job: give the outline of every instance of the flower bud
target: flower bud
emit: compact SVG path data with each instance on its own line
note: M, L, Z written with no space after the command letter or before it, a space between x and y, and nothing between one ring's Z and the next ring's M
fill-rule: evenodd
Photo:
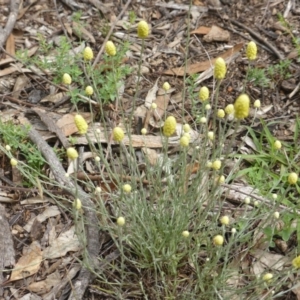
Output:
M223 245L224 241L224 240L223 236L219 235L216 235L213 239L213 241L214 245L219 246Z
M221 168L221 164L222 165L220 160L215 160L212 164L212 168L215 170L219 170Z
M117 225L121 227L125 225L125 218L123 217L119 217L117 220Z
M123 191L126 193L130 193L132 189L131 185L127 184L124 184L123 187Z
M292 185L296 184L298 180L298 175L295 173L293 172L289 174L288 179L288 183Z
M111 56L115 56L116 54L116 48L113 42L111 41L107 41L107 42L105 46L105 50L107 54L107 55Z
M74 118L75 124L78 130L79 134L83 134L87 133L88 127L88 125L84 118L80 115L76 114Z
M223 58L220 57L216 59L215 63L214 72L214 76L217 80L221 80L221 79L225 78L226 72L227 71L226 64Z
M230 221L229 217L227 216L222 216L220 219L221 224L224 225L229 225Z
M163 126L163 134L167 137L169 137L173 135L176 129L176 120L173 116L169 116L166 120Z
M170 88L170 84L168 82L164 82L163 86L161 87L166 91L168 91Z
M62 81L64 84L69 85L72 83L72 79L70 75L66 73L63 75Z
M224 118L225 116L225 111L222 109L218 109L217 114L218 117L220 118Z
M94 93L93 88L94 87L88 86L85 88L85 91L86 95L90 96L93 95L93 91Z
M199 98L202 102L206 101L209 97L209 89L205 86L204 86L200 88L199 93Z
M15 158L11 158L10 163L12 167L15 167L18 163L18 162Z
M246 55L248 59L248 60L252 61L250 60L255 60L257 55L257 47L255 42L252 41L248 43L246 50Z
M74 160L78 157L78 153L76 149L72 147L69 147L67 150L67 155L70 159Z
M182 236L186 238L189 237L189 233L190 235L189 231L183 231L182 234Z
M241 94L236 100L234 104L234 112L235 118L239 119L243 119L247 117L248 117L249 113L250 100L248 96L245 94Z
M190 139L191 138L189 138L186 136L182 136L180 139L180 145L183 147L188 147Z
M233 104L229 104L225 107L225 111L227 115L233 114L234 112L234 105Z
M149 33L149 26L147 22L143 20L139 22L137 28L137 33L138 37L143 39L148 37Z
M124 133L123 129L119 127L115 127L113 130L113 138L116 142L120 142L122 141L124 137Z
M85 47L84 52L83 50L83 54L84 60L88 61L92 60L94 56L93 53L92 49L89 47Z

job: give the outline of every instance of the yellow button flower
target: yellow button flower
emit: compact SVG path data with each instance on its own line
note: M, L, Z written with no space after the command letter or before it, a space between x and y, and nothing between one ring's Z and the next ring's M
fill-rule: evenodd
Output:
M70 159L74 160L78 157L78 153L76 149L72 147L69 147L67 150L67 155Z
M294 268L299 269L300 267L300 256L298 256L292 260L292 264Z
M121 227L125 225L125 218L123 217L119 217L117 220L117 225Z
M18 162L15 158L11 158L10 163L12 167L15 167L18 163Z
M83 117L81 115L77 114L74 118L75 124L78 130L79 134L83 134L87 133L88 128L88 124L87 123Z
M280 141L278 140L277 139L274 143L274 148L278 150L281 149L282 145Z
M137 34L139 38L147 38L149 34L149 26L147 22L143 20L139 22L137 28Z
M250 60L255 60L257 55L257 47L255 42L252 41L248 43L246 50L246 55L248 59L248 60L252 61Z
M190 128L191 129L189 124L184 124L183 127L183 131L186 133L190 132Z
M223 58L219 57L220 58L217 58L215 62L214 73L214 77L219 80L225 78L226 72L227 71L226 64Z
M225 116L225 111L222 109L218 109L217 114L218 117L220 118L224 118Z
M168 82L164 82L163 86L161 87L166 91L168 91L170 88L170 84Z
M204 86L200 88L199 93L199 97L200 101L205 102L209 97L209 89L205 86Z
M105 50L107 54L107 55L111 56L115 56L116 54L116 48L113 42L111 41L107 41L107 42L105 46Z
M122 141L124 137L124 133L123 129L119 127L115 127L113 130L113 138L116 142L120 142Z
M132 189L131 187L132 186L128 184L124 184L123 187L123 191L126 193L130 193Z
M180 139L180 145L183 147L188 147L190 139L191 138L189 138L186 136L182 136Z
M86 95L90 96L93 95L93 91L94 93L93 88L92 86L87 86L85 89L85 91Z
M234 105L233 104L228 104L225 108L226 115L227 113L229 115L234 113Z
M167 137L169 137L173 135L176 129L176 120L173 116L169 116L166 120L163 127L163 134Z
M88 61L92 60L94 56L93 53L92 49L89 47L85 47L84 52L83 50L83 54L84 60Z
M221 224L224 225L229 225L230 221L230 218L227 216L222 216L220 219Z
M222 164L220 160L215 160L212 164L212 166L211 167L215 170L219 170L220 169Z
M213 239L213 241L214 245L218 246L222 246L224 242L224 240L223 236L219 235L216 235Z
M185 230L187 231L184 231L182 232L182 236L186 238L189 237L189 233L190 235L189 231Z
M72 205L73 205L73 206L76 210L80 210L82 206L81 200L77 198L78 199L75 199Z
M248 96L245 94L241 94L236 100L234 104L234 115L236 119L243 119L247 117L248 117L249 113L250 104L250 100Z
M267 273L263 275L262 279L268 283L270 283L272 281L273 275L272 273Z
M67 85L70 85L72 83L72 79L70 75L66 73L65 73L62 78L62 82Z
M297 183L298 179L298 175L295 173L293 172L289 174L288 179L289 184L293 185Z

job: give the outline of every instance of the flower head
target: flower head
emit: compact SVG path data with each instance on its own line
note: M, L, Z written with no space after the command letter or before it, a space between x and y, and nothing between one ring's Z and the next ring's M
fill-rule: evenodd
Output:
M166 91L168 91L170 88L170 84L168 82L164 82L163 86L161 87Z
M199 93L199 97L200 101L204 102L205 101L209 98L209 89L205 86L204 86L200 88Z
M70 75L66 73L65 73L62 78L62 82L67 85L70 85L72 83L72 79Z
M126 193L130 193L132 189L131 185L127 184L124 184L123 187L123 191Z
M113 42L111 41L107 41L107 42L105 46L105 50L107 54L107 55L111 56L115 56L116 54L116 48Z
M225 111L222 109L218 109L217 114L218 117L220 118L224 118L225 116Z
M214 138L214 132L213 131L209 131L207 134L207 136L209 140L213 140Z
M250 60L255 60L257 55L257 47L255 42L252 41L248 43L246 50L246 55L248 59L248 60L252 61Z
M288 183L292 185L296 184L298 180L298 175L295 173L293 172L289 174L288 179Z
M77 198L78 199L75 199L72 205L73 205L73 206L76 210L80 210L82 206L81 200Z
M274 143L274 148L278 150L281 149L282 145L280 141L278 140L277 139Z
M147 133L147 129L146 128L142 128L141 130L141 134L144 135L148 134Z
M205 117L201 117L200 119L200 123L204 124L207 123L207 118Z
M222 246L224 242L224 240L223 236L219 235L216 235L213 239L213 241L214 245L218 246Z
M119 127L115 127L113 130L113 138L116 142L120 142L122 141L124 137L124 133L123 129Z
M211 105L210 104L206 104L205 109L206 111L207 109L207 111L211 109Z
M93 95L93 91L94 93L93 88L92 86L87 86L85 89L85 91L86 95L90 96Z
M149 26L147 22L143 20L139 22L137 26L137 33L138 37L143 39L148 37L149 33Z
M258 99L254 101L254 108L260 108L261 106L261 101Z
M183 147L188 147L190 139L191 138L189 138L186 136L182 136L180 139L180 145Z
M186 238L189 237L189 233L190 235L189 231L186 230L182 232L182 236Z
M246 118L249 114L250 99L249 98L246 94L241 94L236 100L234 104L234 114L237 119L242 119Z
M88 124L87 123L83 117L81 115L77 114L74 118L75 124L78 130L79 134L83 134L87 133L88 128Z
M225 78L226 72L227 71L226 64L223 58L219 57L220 58L217 58L215 62L214 73L214 77L219 80Z
M298 256L292 260L292 264L294 268L299 269L300 267L300 255Z
M118 217L117 221L117 225L121 227L125 225L125 218L123 217Z
M10 151L11 149L10 145L6 145L5 148L7 151Z
M173 116L169 116L165 121L163 128L163 134L167 137L169 137L173 135L176 129L176 120Z
M92 49L89 47L85 47L84 52L83 50L83 54L84 60L88 61L92 60L94 56L93 53Z
M229 217L225 215L226 216L222 216L220 219L221 224L224 225L229 225L230 221Z
M275 219L279 219L280 215L278 211L275 211L273 215Z
M225 107L225 111L227 115L233 114L234 112L234 105L233 104L229 104Z
M183 131L186 133L190 132L190 128L191 129L189 124L184 124L183 127Z
M267 273L263 275L262 279L268 283L270 283L272 281L273 275L272 273Z
M11 158L10 163L12 167L15 167L18 163L18 162L15 158Z
M220 169L222 164L220 160L215 160L212 164L212 168L215 170L219 170Z
M70 159L74 160L78 157L78 153L76 149L72 147L69 147L67 150L67 155Z
M157 108L157 104L156 103L152 103L151 106L152 109L156 109Z

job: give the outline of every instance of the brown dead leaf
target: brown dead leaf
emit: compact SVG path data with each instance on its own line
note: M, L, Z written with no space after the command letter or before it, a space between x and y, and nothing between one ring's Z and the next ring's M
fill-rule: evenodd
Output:
M142 150L144 154L147 158L150 164L150 165L155 166L157 163L158 155L156 150L147 148L148 147L144 147L140 149Z
M13 281L22 279L30 276L38 272L42 261L42 253L40 245L37 241L34 241L28 248L26 253L21 257L15 266L12 272L11 276L9 280L10 282Z
M186 73L190 75L201 72L205 71L210 68L213 64L214 65L216 58L215 59L204 61L206 62L201 62L197 63L187 66ZM243 46L243 43L239 43L232 48L217 57L221 57L226 60L236 53L240 51ZM168 75L184 76L185 71L185 67L181 67L177 68L173 68L162 73Z
M44 258L47 259L59 258L66 255L68 251L75 252L81 250L83 245L79 241L75 231L75 227L73 225L68 231L64 232L58 237L50 243L52 244L44 250L43 255Z
M209 42L228 42L230 39L230 35L229 31L223 29L217 26L213 25L211 29L208 34L206 34L203 38L204 41Z
M14 56L15 56L15 41L13 33L12 35L11 33L7 39L6 44L6 52L11 55ZM8 54L7 57L9 57Z
M208 34L211 29L211 27L201 26L200 27L192 31L191 34L199 34L203 35Z
M61 281L60 273L57 269L56 271L48 276L47 276L46 280L44 280L36 282L31 283L28 287L28 289L32 292L43 295L44 294L49 292L54 286L58 285Z

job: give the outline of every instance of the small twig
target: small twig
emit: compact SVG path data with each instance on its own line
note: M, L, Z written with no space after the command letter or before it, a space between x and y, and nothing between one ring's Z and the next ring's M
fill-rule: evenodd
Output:
M67 191L75 197L81 200L85 214L87 226L87 249L89 256L91 268L96 268L98 263L97 258L100 246L99 238L98 221L95 206L87 193L86 193L69 178L65 176L65 171L58 159L52 148L47 144L39 133L35 129L31 128L28 133L29 137L33 143L35 143L47 161L56 180L61 187L63 189ZM68 299L71 300L75 300L82 299L84 293L91 280L96 276L90 272L86 267L82 267L79 275L74 284L71 294Z
M267 46L280 60L284 60L285 58L276 47L261 37L258 33L254 31L250 28L235 20L231 20L231 24L232 23L237 26L238 26L243 29L249 32L249 33L263 44Z
M99 61L102 54L104 50L106 42L109 40L110 36L112 33L114 29L114 28L121 17L127 9L131 1L132 0L128 0L127 2L118 16L112 25L102 45L100 50L97 55L93 64L92 67L95 68L95 67Z
M19 0L11 0L10 7L10 12L6 25L4 29L0 26L0 33L1 31L0 38L0 48L3 47L3 46L6 41L8 37L12 31L17 20L18 11L19 5Z

